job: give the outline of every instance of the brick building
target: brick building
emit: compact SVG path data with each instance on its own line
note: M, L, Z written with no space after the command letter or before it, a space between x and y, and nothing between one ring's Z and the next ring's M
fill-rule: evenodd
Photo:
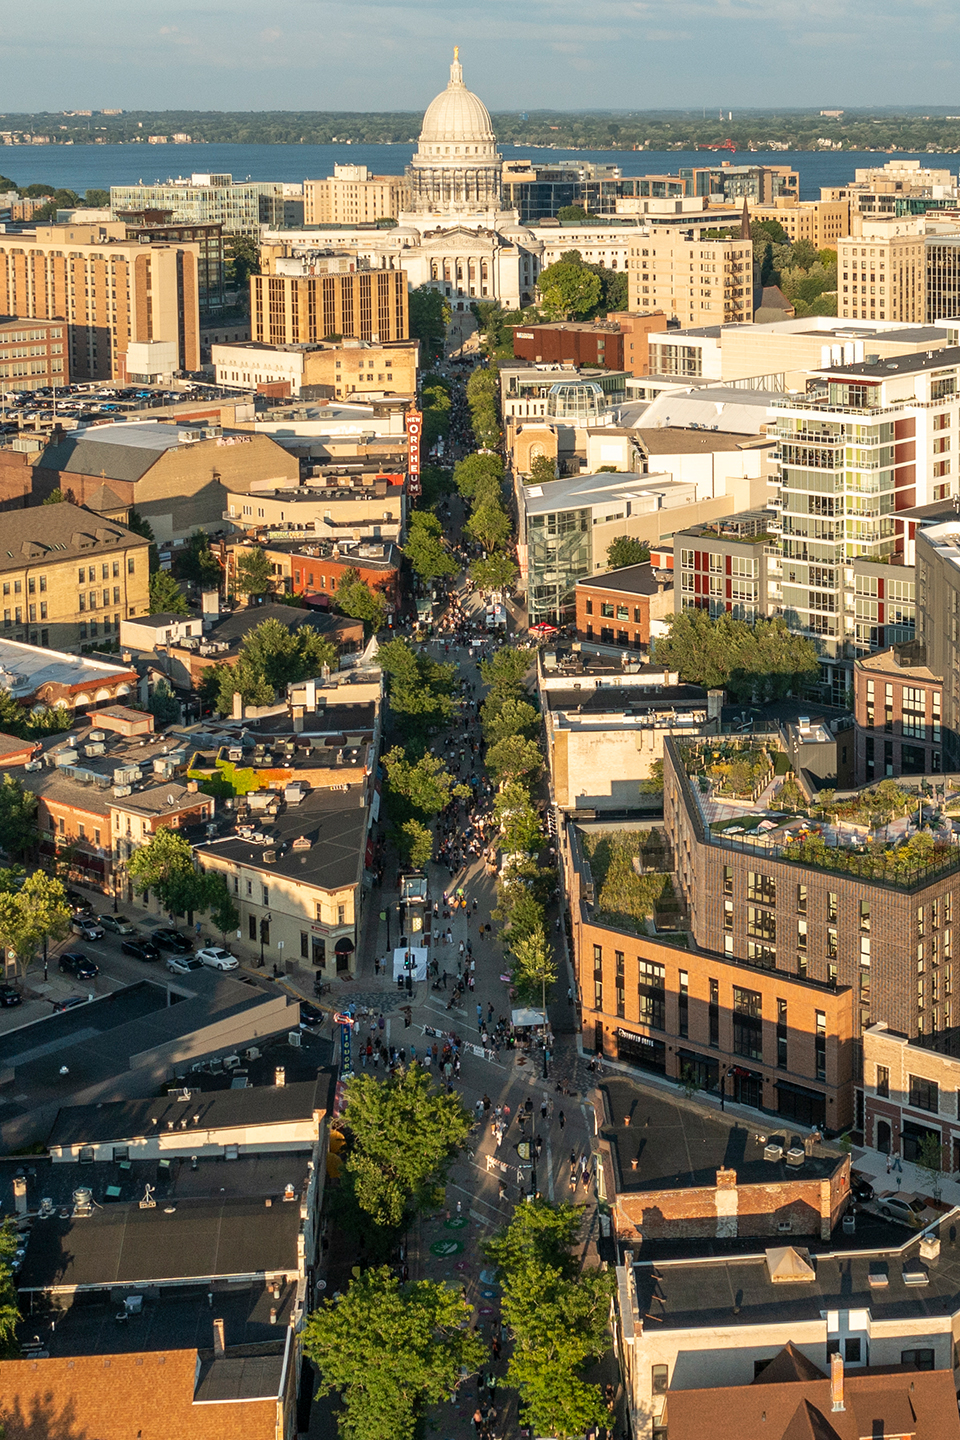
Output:
M666 315L661 311L635 313L627 311L611 313L604 322L580 323L569 322L515 326L513 332L513 356L536 363L564 363L626 371L636 376L646 375L649 370L648 335L666 330Z
M61 387L70 384L69 345L65 321L33 319L27 322L17 318L0 319L0 390L7 392L34 390L43 387Z
M603 1084L604 1124L601 1133L613 1170L613 1218L618 1237L624 1242L645 1245L661 1240L745 1238L751 1236L807 1235L829 1240L849 1197L849 1156L806 1135L802 1144L789 1121L778 1134L759 1136L740 1121L687 1096L617 1078Z
M835 869L790 859L791 830L773 825L760 840L727 836L708 827L702 807L704 797L692 775L699 765L700 741L677 742L668 738L664 745L664 810L666 831L675 856L677 885L690 914L690 931L698 947L753 966L770 981L791 975L823 986L852 991L853 1033L858 1037L877 1019L912 1037L939 1035L945 1048L958 1044L952 1001L952 929L955 905L960 904L958 867L948 854L935 855L929 867L909 873L898 872L892 863L884 876L857 874L857 856Z
M259 544L273 565L276 587L279 591L307 596L328 595L332 599L346 571L355 571L372 590L380 590L393 608L399 603L399 571L402 557L398 547L388 540L350 542L319 539L315 541L258 541L237 540L228 544L228 576L233 574L239 556L254 543Z
M563 835L564 886L570 903L577 991L585 1046L609 1057L681 1083L690 1083L735 1101L774 1112L786 1123L839 1130L853 1120L853 995L850 987L767 969L724 951L722 933L714 946L690 950L632 933L608 922L596 912L593 878L580 852L577 830L568 824Z
M940 1165L947 1174L960 1170L960 1062L909 1039L880 1021L863 1033L864 1072L864 1137L866 1145L888 1155L899 1155L907 1161L917 1162L921 1145L931 1139L941 1147Z
M674 613L672 583L656 572L648 561L580 580L575 588L576 630L580 638L645 650L650 644L650 622Z
M261 389L267 385L281 384L283 396L299 395L304 391L329 398L360 398L367 395L415 396L418 382L419 340L399 339L381 344L358 340L346 341L342 344L281 346L260 344L220 345L213 348L212 357L218 383L251 385Z
M944 740L942 725L944 680L926 666L926 647L920 642L911 642L860 659L854 664L855 764L856 784L862 785L891 776L940 773L943 769Z

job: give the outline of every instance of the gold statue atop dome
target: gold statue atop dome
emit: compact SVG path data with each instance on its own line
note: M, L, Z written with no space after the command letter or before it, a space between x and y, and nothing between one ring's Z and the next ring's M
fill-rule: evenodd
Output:
M454 61L456 64L459 60L459 46L455 44L454 51Z

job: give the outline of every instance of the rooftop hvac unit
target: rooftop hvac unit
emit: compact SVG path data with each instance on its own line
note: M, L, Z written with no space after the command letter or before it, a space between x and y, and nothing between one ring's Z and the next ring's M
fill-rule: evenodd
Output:
M805 1152L803 1146L793 1146L787 1151L786 1158L786 1162L788 1166L797 1168L803 1165L805 1160Z
M784 1153L782 1145L776 1144L767 1144L764 1149L764 1160L770 1162L778 1162L783 1160Z
M89 734L88 738L89 742L98 743L106 741L107 737L107 733L100 730L92 730Z
M288 1044L294 1048L300 1048L302 1043L300 1031L292 1031L288 1033Z
M114 796L117 798L121 798L131 794L132 792L132 786L126 784L121 785L114 785L113 790Z

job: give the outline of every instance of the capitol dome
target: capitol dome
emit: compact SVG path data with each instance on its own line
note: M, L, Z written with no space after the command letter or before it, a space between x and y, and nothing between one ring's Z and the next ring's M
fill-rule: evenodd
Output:
M501 158L496 149L496 140L489 112L481 100L465 87L457 46L447 87L431 103L425 113L417 150L407 171L412 213L457 218L492 214L499 210L501 197Z
M476 150L461 150L454 152L462 155L484 153L496 143L489 112L482 101L465 87L457 50L451 68L449 85L431 103L425 113L419 140L421 151L429 145L443 145L478 146ZM450 153L438 150L432 153Z

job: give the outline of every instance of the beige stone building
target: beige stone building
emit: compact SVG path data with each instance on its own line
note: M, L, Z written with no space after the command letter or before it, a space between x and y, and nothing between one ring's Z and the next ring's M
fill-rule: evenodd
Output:
M659 308L682 325L713 325L727 323L751 323L753 318L753 247L750 239L706 240L688 240L678 235L658 230L631 237L627 258L630 310L644 312Z
M82 429L55 437L39 458L33 476L34 497L48 495L55 487L110 519L125 521L132 507L148 522L158 542L181 540L198 527L217 531L222 525L224 490L246 491L254 484L297 485L299 477L299 461L268 435L237 431L224 433L219 425L178 425L148 421Z
M70 377L74 380L113 380L124 374L126 353L131 343L168 342L175 345L179 369L196 370L200 364L199 341L198 274L199 242L142 243L126 239L126 226L119 221L93 224L38 225L33 233L0 235L0 311L22 318L61 319L67 321Z
M315 343L331 336L343 336L378 343L408 338L409 331L407 274L402 270L358 270L329 274L315 274L306 260L295 266L299 273L251 275L251 338L254 342L281 345Z
M236 528L245 530L286 531L335 539L388 539L399 543L403 530L406 505L402 475L373 475L321 478L302 486L246 492L228 491L225 496L225 513Z
M817 249L836 248L838 241L850 234L850 199L832 200L804 201L783 197L764 205L754 205L749 212L753 221L774 220L782 225L790 243L800 240L809 240Z
M325 387L331 398L342 399L373 395L415 395L417 390L419 350L418 340L396 340L381 344L350 339L341 345L323 344L308 347L250 344L213 346L213 359L218 383L260 386L279 383L289 386L289 395L299 395L304 388Z
M333 175L321 180L306 180L303 186L304 208L304 224L309 225L330 223L348 225L369 224L385 218L396 218L401 211L404 192L404 178L397 175L372 175L365 165L335 165Z
M924 237L920 235L897 235L884 239L842 238L838 245L838 317L854 319L875 319L920 324L926 319L926 258Z
M149 613L148 541L127 528L79 506L64 502L10 513L4 516L4 541L0 551L2 633L6 638L61 650L71 650L96 638L117 636L122 618Z

